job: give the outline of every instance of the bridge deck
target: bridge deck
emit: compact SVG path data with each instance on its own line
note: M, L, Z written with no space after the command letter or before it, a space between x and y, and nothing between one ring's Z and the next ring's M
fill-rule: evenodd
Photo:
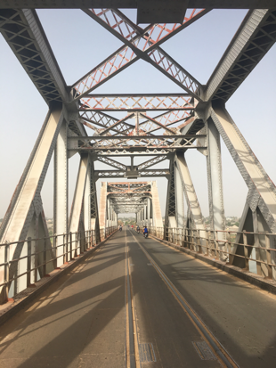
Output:
M182 307L161 276L162 271L240 367L275 367L276 355L276 297L236 278L151 239L146 239L132 231L126 230L115 234L110 240L73 272L52 286L35 302L1 327L0 338L0 368L13 367L27 368L54 367L86 368L91 367L127 367L129 362L129 351L132 341L128 336L132 318L127 319L127 270L129 270L132 293L132 306L134 334L133 340L136 351L140 351L140 361L136 362L136 367L158 368L203 367L220 367L220 363L216 360L216 354L209 349L202 334ZM205 344L205 354L212 360L202 360L203 356L195 345L199 342ZM148 363L142 351L148 351L148 360L156 360Z

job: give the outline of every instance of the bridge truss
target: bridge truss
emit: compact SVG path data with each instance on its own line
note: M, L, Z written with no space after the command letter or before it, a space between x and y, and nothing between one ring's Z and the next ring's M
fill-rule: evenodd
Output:
M117 214L122 213L136 213L136 224L159 227L163 227L163 223L157 186L156 182L136 182L102 182L100 197L99 221L101 229L114 226L117 222Z
M21 178L12 198L0 230L1 243L14 242L32 237L46 237L48 233L43 210L41 191L51 158L54 154L54 232L58 234L103 227L105 221L116 221L116 216L120 211L126 212L127 204L114 197L111 183L103 183L101 190L107 194L98 211L95 182L99 179L110 178L136 179L142 177L165 176L168 180L165 227L191 227L198 230L203 229L202 214L185 157L187 149L196 149L206 157L211 230L225 230L220 139L224 141L248 188L248 194L239 230L276 233L276 191L274 185L255 156L225 107L227 101L274 44L276 39L276 6L273 0L262 1L262 9L254 9L255 2L259 7L261 3L247 0L226 2L221 0L209 1L189 0L189 8L165 5L156 12L156 1L142 2L138 1L108 0L100 1L106 8L98 9L98 1L94 1L0 0L0 31L49 107L48 113ZM64 8L66 3L69 8L81 8L93 21L97 22L125 44L71 86L66 84L36 12L34 8ZM206 85L202 84L161 48L163 43L211 11L211 7L224 8L245 8L249 10ZM184 92L175 94L159 94L103 95L95 93L95 89L140 59L145 60L180 87ZM80 160L74 197L70 214L68 212L68 159L78 153ZM134 8L138 5L138 22L151 23L143 28L133 23L119 8ZM23 248L21 243L11 248L11 259L19 258ZM111 170L95 170L95 161L107 164ZM184 199L185 195L188 208L186 222L184 225ZM120 162L120 157L130 157L130 165L125 165ZM113 207L113 214L105 215L104 205ZM169 169L154 166L165 161L169 162ZM148 199L138 200L136 209L144 206ZM114 116L117 111L124 112L124 117L119 119ZM265 276L267 272L264 264L258 271ZM242 260L234 257L233 262L241 266ZM145 160L137 165L135 160L139 156ZM236 246L237 255L243 250ZM17 273L15 265L11 272ZM262 257L261 251L257 256Z

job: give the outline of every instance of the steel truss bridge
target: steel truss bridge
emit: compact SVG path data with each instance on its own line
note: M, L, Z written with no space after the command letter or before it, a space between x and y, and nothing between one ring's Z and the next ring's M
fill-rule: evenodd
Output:
M128 0L42 0L0 0L0 32L49 107L49 111L6 213L0 231L0 268L1 302L5 303L10 293L15 294L23 290L31 280L27 276L14 283L19 270L18 259L27 257L28 239L49 239L41 197L41 190L52 155L54 155L54 234L72 234L71 242L79 250L77 234L94 230L96 243L106 236L104 229L117 227L117 213L136 212L138 223L163 228L156 182L135 181L130 184L125 180L149 177L167 177L168 183L164 236L172 236L169 229L178 228L198 232L202 247L206 239L201 210L185 158L188 149L195 149L206 157L211 231L217 232L217 247L224 247L225 230L220 139L222 138L248 188L246 203L230 261L239 268L247 267L245 257L250 257L253 246L257 246L258 274L275 280L276 191L275 186L266 173L224 105L273 45L276 39L276 5L274 0L253 1L191 0L180 6L178 2L162 2L157 11L157 1ZM36 12L35 8L81 8L93 22L98 22L124 45L88 72L71 86L67 85ZM202 84L161 48L163 43L210 12L213 8L243 8L249 10L206 85ZM97 94L96 89L140 59L145 60L175 83L184 92L173 94ZM68 159L79 153L80 160L74 197L70 214L68 208ZM63 238L58 238L55 250L55 267L60 267L66 260ZM102 182L100 202L98 207L95 182L107 178L124 178L122 183ZM138 8L137 24L133 23L123 12L123 8ZM110 170L95 170L96 161L109 165ZM129 157L130 165L121 164L119 157ZM169 162L169 168L155 168L155 164ZM44 245L49 253L53 244L49 240ZM125 114L120 120L113 115L118 111ZM187 215L184 216L184 195L187 203ZM49 272L54 267L49 260L46 267ZM137 157L144 158L142 164L134 162ZM253 235L243 237L244 231ZM266 237L253 234L272 234ZM73 248L66 255L75 253ZM137 26L146 22L146 27Z

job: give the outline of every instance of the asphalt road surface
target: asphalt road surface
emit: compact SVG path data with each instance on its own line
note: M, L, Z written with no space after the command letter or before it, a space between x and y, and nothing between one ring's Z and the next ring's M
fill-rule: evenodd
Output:
M116 233L101 247L72 272L51 286L38 298L0 328L0 368L66 368L124 368L183 368L219 367L276 368L276 297L230 275L150 238L145 239L133 230L123 230Z

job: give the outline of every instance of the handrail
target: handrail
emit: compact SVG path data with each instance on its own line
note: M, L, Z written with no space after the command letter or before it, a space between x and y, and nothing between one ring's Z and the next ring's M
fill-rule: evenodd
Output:
M26 238L28 239L2 244L0 244L0 251L4 257L3 261L0 265L0 272L4 276L0 280L0 287L4 289L4 301L13 297L42 278L46 276L52 271L57 268L57 264L60 266L72 260L76 257L95 246L97 239L103 240L117 230L117 226L99 229L98 238L95 230L81 231L73 233L55 234L48 237L40 238ZM10 259L11 247L16 248L19 244L22 248L20 257Z
M169 242L205 255L220 260L221 262L234 265L244 270L249 271L249 262L256 262L256 273L259 275L269 279L276 279L276 233L239 231L227 230L194 229L190 228L172 228L168 227L164 228L149 227L149 234L155 235L158 238L166 240ZM252 254L254 249L256 256ZM239 248L239 253L236 252Z

